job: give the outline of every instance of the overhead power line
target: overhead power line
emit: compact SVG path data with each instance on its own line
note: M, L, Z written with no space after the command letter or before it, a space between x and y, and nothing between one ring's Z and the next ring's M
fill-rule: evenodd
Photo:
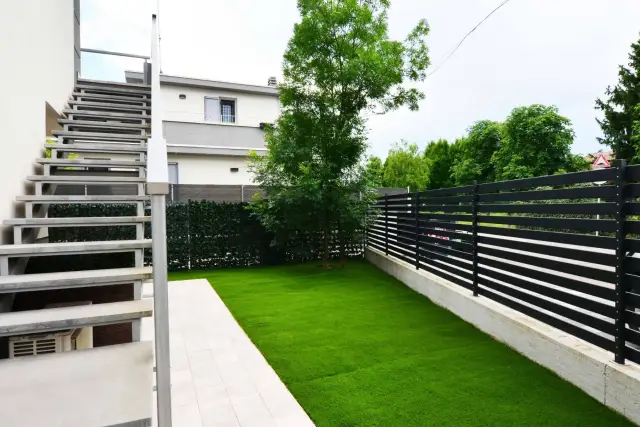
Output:
M464 36L458 44L433 71L427 74L426 79L432 75L440 69L455 53L461 46L470 35L477 29L488 19L501 8L511 0L505 0L495 8Z

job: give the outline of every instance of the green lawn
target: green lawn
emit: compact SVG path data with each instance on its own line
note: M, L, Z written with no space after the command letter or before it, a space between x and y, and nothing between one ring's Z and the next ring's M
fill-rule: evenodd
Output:
M546 369L532 362L409 289L399 282L365 262L351 262L345 269L320 270L313 264L278 267L170 274L172 280L206 277L299 402L319 427L352 426L516 426L609 427L634 425Z

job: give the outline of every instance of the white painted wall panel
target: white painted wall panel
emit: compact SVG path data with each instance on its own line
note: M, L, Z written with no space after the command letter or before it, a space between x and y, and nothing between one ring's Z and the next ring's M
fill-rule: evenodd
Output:
M248 185L253 184L252 179L252 174L248 171L247 157L233 156L176 155L169 155L169 162L176 162L178 165L178 180L179 184L206 184L229 185ZM238 172L231 172L229 168L238 168Z
M15 197L25 193L25 177L34 172L34 160L42 154L44 141L48 131L46 123L47 103L51 106L48 114L53 115L60 112L73 89L74 79L74 21L73 0L30 0L26 1L0 1L0 55L2 67L0 82L0 122L2 126L2 146L4 154L0 156L0 179L3 183L3 190L0 194L0 219L13 217L16 209ZM0 243L11 242L8 231L5 227L0 236Z
M245 126L258 127L261 122L273 123L279 115L279 98L274 96L228 92L218 90L183 87L164 84L161 89L164 115L162 120L171 121L179 121L199 123L204 123L204 97L224 97L236 99L236 124L222 124L229 126ZM179 99L180 94L186 95L186 100Z

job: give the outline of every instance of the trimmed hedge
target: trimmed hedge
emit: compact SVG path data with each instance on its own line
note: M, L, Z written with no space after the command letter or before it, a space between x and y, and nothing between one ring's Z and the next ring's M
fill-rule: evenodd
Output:
M168 265L170 271L274 265L322 259L322 236L320 232L311 232L300 235L281 246L272 246L273 237L247 209L245 203L219 203L211 201L191 201L184 203L166 205ZM135 228L131 226L116 226L112 227L93 227L49 228L49 242L61 242L135 239ZM135 205L76 205L52 205L49 209L49 217L104 216L135 216ZM81 261L76 257L66 257L56 260L56 266L49 266L57 271L86 268L86 261L94 268L111 268L123 266L123 255L132 260L131 254L104 254L92 260ZM346 244L346 256L350 258L363 256L362 241L358 238ZM340 250L338 239L334 238L331 242L330 252L332 257L339 258ZM42 260L35 259L32 267L30 262L30 270L44 271L46 266L41 266ZM145 251L145 262L151 265L151 251ZM145 236L150 237L150 225L146 225Z

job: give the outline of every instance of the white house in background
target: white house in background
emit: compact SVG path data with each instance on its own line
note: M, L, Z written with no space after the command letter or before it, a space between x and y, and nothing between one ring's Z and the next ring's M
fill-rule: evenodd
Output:
M167 142L172 184L187 184L248 185L254 183L248 170L247 157L251 150L261 153L266 152L264 137L264 125L274 123L280 112L279 95L274 78L268 78L268 86L259 86L166 75L161 75L161 83L164 135ZM143 74L139 72L127 71L125 75L127 83L142 83Z

